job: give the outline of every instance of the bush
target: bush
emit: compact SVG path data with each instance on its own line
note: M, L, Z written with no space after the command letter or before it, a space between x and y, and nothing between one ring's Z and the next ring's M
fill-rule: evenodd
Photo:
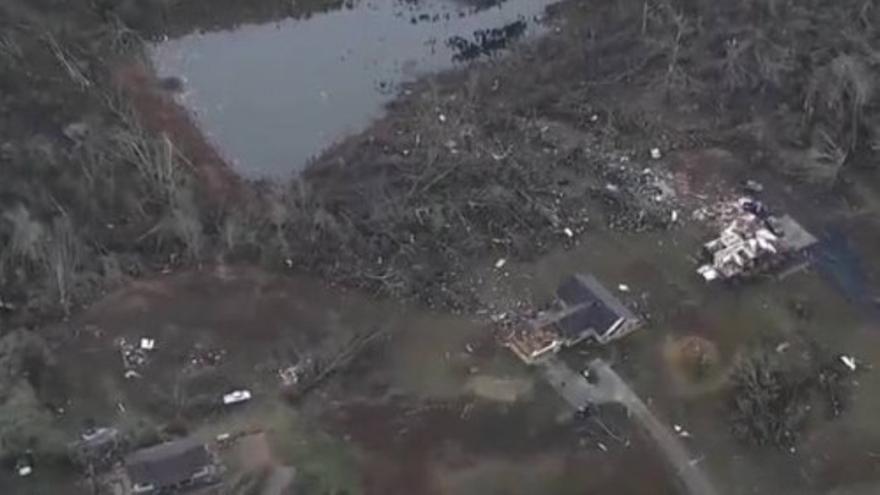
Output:
M800 345L802 352L790 350L782 354L769 344L762 345L739 359L731 375L731 385L729 405L729 415L734 434L742 440L759 445L770 445L787 448L795 443L800 432L806 427L812 412L817 410L816 404L824 405L829 418L837 417L845 410L850 394L846 373L835 356L811 342Z

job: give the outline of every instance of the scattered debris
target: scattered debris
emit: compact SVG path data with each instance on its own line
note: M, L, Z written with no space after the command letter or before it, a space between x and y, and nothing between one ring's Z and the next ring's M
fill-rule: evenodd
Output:
M755 180L750 179L746 180L743 186L743 189L750 194L758 194L763 192L764 188L763 184Z
M507 261L505 258L501 258L496 261L495 265L494 265L496 269L500 269L504 267L506 265Z
M625 292L630 292L631 289L630 288L627 284L619 284L618 287L619 291L622 292L627 293Z
M662 158L662 154L660 149L658 148L652 148L650 151L650 155L652 159L657 160L661 159Z
M307 378L313 375L317 372L315 361L310 357L301 360L295 365L282 369L278 371L279 376L284 387L294 387L306 381Z
M218 366L223 360L228 352L224 349L208 348L198 342L190 352L187 361L187 366L191 369L200 369Z
M787 215L780 217L773 216L763 204L749 198L741 198L736 204L738 214L721 232L719 237L704 244L703 253L706 263L697 268L697 272L708 282L720 279L726 280L757 275L776 269L794 269L807 263L806 259L803 255L806 250L817 243L817 239L799 225L794 219Z
M84 142L89 133L90 127L84 122L75 122L67 125L63 128L62 133L73 142L78 144Z
M104 468L111 467L118 459L119 450L122 446L122 436L117 428L110 427L90 427L81 432L79 440L68 444L68 451L73 461L80 466L90 466L94 468Z
M122 358L123 366L126 371L126 378L129 375L128 371L132 371L145 367L149 359L149 354L155 347L155 340L147 338L141 339L136 345L121 337L117 342Z
M852 371L857 371L857 364L855 358L845 355L840 355L840 361Z
M778 344L775 349L777 353L782 353L786 351L791 345L788 341Z
M499 323L504 321L508 319L508 313L504 312L500 313L499 313L491 315L490 318L493 323Z
M34 468L34 462L33 455L29 452L16 460L15 471L19 477L26 477L30 476L33 472Z
M567 228L563 229L563 232L567 237L572 238L574 237L574 233L571 228Z

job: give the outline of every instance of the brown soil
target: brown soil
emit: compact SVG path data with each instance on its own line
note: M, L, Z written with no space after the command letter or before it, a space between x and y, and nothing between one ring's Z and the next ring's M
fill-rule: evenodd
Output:
M129 99L143 124L152 132L166 135L182 153L200 179L210 197L222 204L237 198L242 181L194 122L189 112L175 101L172 94L162 89L154 73L143 61L133 60L121 65L114 70L114 82Z

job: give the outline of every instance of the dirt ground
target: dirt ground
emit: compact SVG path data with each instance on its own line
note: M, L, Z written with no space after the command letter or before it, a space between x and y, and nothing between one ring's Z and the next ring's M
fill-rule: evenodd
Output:
M191 433L209 439L228 431L265 431L275 461L296 468L294 487L303 493L428 494L507 493L679 493L663 461L620 411L602 411L600 422L573 423L550 390L494 344L489 318L546 304L560 279L574 271L590 271L613 287L626 285L625 300L648 319L647 329L607 348L578 348L564 357L578 367L598 354L609 359L660 417L689 431L689 448L725 493L873 493L880 482L880 426L876 419L879 266L873 254L880 248L877 97L878 9L870 2L721 4L697 1L561 2L551 9L547 36L516 46L509 53L418 80L367 130L338 142L291 183L252 183L237 177L188 113L156 79L143 52L144 40L289 17L305 18L339 8L342 2L257 2L206 7L200 0L75 2L0 0L0 365L0 491L26 494L88 491L82 472L67 461L66 446L89 423L113 425L123 430L132 448ZM770 206L790 212L821 238L821 250L811 270L786 279L733 288L705 287L693 273L693 255L711 231L690 214L710 200L737 195L744 179L758 179ZM809 348L828 356L855 355L859 371L842 376L848 391L842 411L829 413L814 396L803 432L786 448L742 442L732 433L730 372L741 357L767 342L795 360L810 360ZM379 328L388 332L330 379L294 402L282 388L278 371L313 356L333 356L357 334ZM689 340L704 343L717 370L704 380L683 380L680 358L670 359L670 344ZM147 337L157 345L126 378L120 347ZM37 475L17 480L10 468L25 451L36 452ZM254 401L237 408L220 407L221 394L243 387L254 392ZM642 176L668 178L677 195L657 202Z

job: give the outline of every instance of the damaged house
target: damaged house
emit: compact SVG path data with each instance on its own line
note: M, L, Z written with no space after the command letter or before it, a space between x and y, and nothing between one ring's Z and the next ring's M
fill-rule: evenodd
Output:
M504 344L526 363L533 364L565 347L570 347L589 339L601 344L605 344L622 337L639 328L641 322L624 304L607 290L595 277L585 274L575 274L564 280L557 290L557 299L553 309L523 323L514 329L506 336Z
M220 482L222 468L215 456L204 444L195 439L187 438L157 445L137 451L127 456L124 463L127 480L127 493L132 495L159 494L174 494Z
M809 248L817 243L817 239L808 232L789 215L778 217L769 214L764 206L753 200L744 197L738 201L738 215L723 229L718 237L704 244L703 249L704 264L699 267L697 271L706 281L742 279L772 271L793 271L806 265L807 261L806 254Z

